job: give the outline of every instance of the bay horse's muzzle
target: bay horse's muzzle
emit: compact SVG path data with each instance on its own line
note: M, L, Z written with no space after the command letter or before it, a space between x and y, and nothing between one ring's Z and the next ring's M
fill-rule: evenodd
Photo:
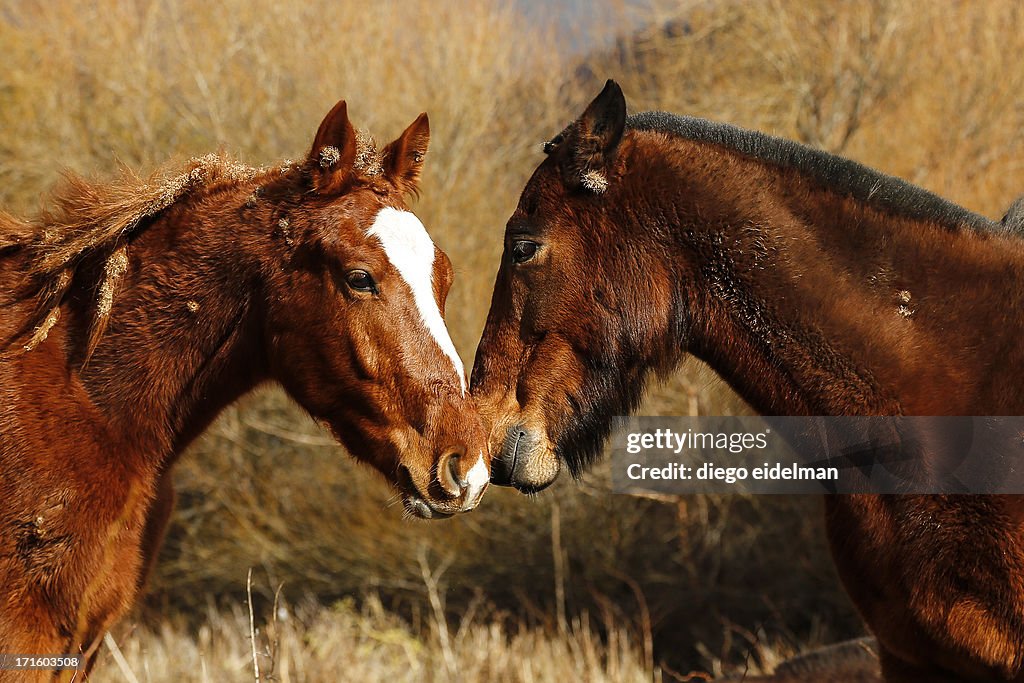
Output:
M560 469L552 454L545 453L544 440L539 434L522 424L513 424L507 430L501 446L491 463L491 483L501 486L511 486L524 493L536 493L546 488L554 482ZM545 459L554 462L554 466L544 462Z

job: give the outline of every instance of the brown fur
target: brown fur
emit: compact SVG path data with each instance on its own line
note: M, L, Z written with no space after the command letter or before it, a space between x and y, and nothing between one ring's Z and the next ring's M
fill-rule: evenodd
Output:
M386 172L366 176L354 166L356 135L342 101L326 117L304 164L256 170L216 155L193 161L180 172L143 179L126 170L111 184L69 176L50 210L31 222L0 217L0 334L5 340L0 377L0 652L28 654L93 653L105 630L127 610L153 564L175 498L169 472L176 458L225 406L263 381L277 381L358 458L372 465L405 496L441 516L473 508L465 488L452 490L474 463L486 446L483 430L450 360L430 340L410 290L367 229L382 207L404 208L403 193L414 188L430 134L424 114L390 147L403 155L385 152ZM435 293L441 310L452 278L449 260L438 250L434 262ZM354 268L373 274L378 292L357 291L346 279ZM329 145L340 151L334 163L322 167L320 151ZM0 681L28 679L9 672L0 672Z
M994 224L903 183L826 155L751 136L690 137L640 124L644 115L625 121L619 88L611 83L575 124L549 145L549 155L532 176L506 229L506 248L473 373L473 389L491 426L495 480L533 491L549 484L564 464L577 474L597 455L614 415L635 409L650 371L671 370L687 351L705 360L760 413L781 415L1024 415L1024 241L994 229ZM831 496L826 501L828 534L843 583L879 641L887 681L1024 679L1024 507L1017 496ZM596 161L592 141L576 153L574 128L621 139ZM577 177L583 167L604 169L609 185L600 195L581 186ZM511 260L524 240L540 245L532 258L516 266Z

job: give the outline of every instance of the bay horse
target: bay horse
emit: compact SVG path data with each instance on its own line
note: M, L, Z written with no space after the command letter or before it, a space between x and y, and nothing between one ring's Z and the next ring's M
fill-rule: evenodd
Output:
M545 145L546 156L527 183L505 230L502 260L470 383L490 432L493 482L535 492L551 483L563 467L578 476L600 452L614 417L635 410L651 373L668 373L688 352L704 360L758 412L769 415L1022 415L1024 407L1024 241L1014 232L911 185L844 159L785 140L708 121L662 113L627 114L622 90L611 80L580 117ZM835 495L826 497L826 528L842 581L879 643L886 681L1024 680L1024 497Z
M30 655L93 654L106 629L127 611L153 564L173 503L170 466L222 409L261 383L276 381L358 459L373 466L401 493L408 515L435 519L475 508L490 478L485 433L468 391L465 371L443 321L445 302L453 276L452 265L404 202L405 195L416 190L430 135L427 115L420 115L396 140L378 150L371 137L354 129L342 100L324 118L305 160L256 170L217 154L192 161L179 173L145 179L127 170L112 184L69 175L53 206L31 222L0 216L0 331L6 341L0 367L0 652Z

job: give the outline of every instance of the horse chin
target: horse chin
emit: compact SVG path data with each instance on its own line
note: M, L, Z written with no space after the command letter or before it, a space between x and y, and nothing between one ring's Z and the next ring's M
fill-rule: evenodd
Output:
M516 490L519 493L526 495L536 495L543 491L553 484L557 479L557 474L556 477L545 483L534 485L522 483L516 483L512 485Z
M403 507L408 517L432 520L450 518L456 513L468 511L475 506L475 501L470 507L460 508L457 503L446 501L440 503L423 494L415 482L407 466L400 466L398 476L397 487L402 498Z
M451 517L454 513L442 511L435 508L417 494L409 494L407 493L403 495L403 505L407 513L414 517L431 520L436 519L445 519Z

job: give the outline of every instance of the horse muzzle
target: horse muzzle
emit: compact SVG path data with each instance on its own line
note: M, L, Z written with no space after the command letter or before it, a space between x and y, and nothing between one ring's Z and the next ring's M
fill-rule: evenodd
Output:
M404 509L411 515L423 519L443 519L458 513L469 512L477 507L489 482L490 477L486 458L482 452L470 464L465 456L453 452L439 458L433 476L425 486L418 485L409 467L401 466L399 474L399 486L402 492Z
M508 427L496 455L491 463L491 483L502 486L511 486L523 493L536 493L546 488L554 482L560 471L560 464L543 433L520 422Z

